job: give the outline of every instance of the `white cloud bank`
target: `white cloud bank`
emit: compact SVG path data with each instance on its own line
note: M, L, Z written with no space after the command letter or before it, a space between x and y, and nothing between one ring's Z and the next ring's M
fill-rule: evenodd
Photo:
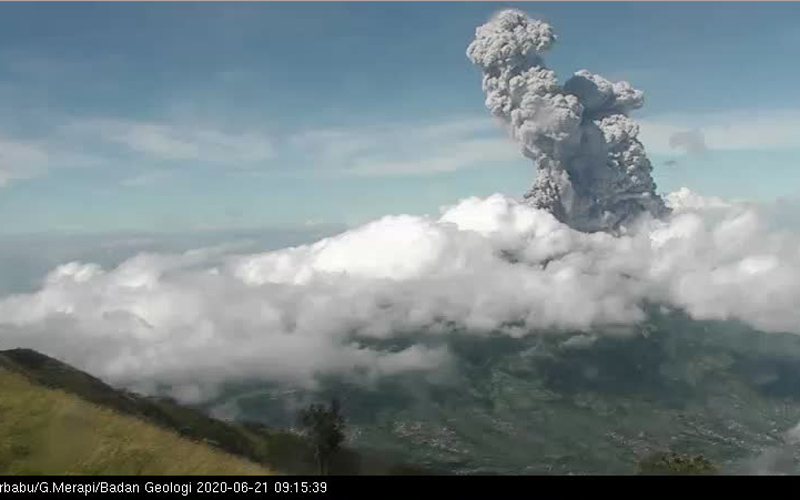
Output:
M536 334L544 329L600 333L642 320L644 300L682 308L697 319L737 318L763 330L800 333L800 235L773 230L757 207L703 198L683 190L667 197L675 213L666 221L645 220L639 229L623 236L580 233L556 221L551 215L500 195L466 199L435 217L389 216L313 244L253 255L233 255L221 248L174 255L142 254L108 270L94 264L73 262L54 269L37 292L0 299L0 346L30 346L60 357L112 382L163 381L182 389L195 386L207 389L220 382L254 377L279 382L310 384L318 374L354 374L368 378L414 370L435 371L448 364L447 344L433 342L448 325L457 325L474 335L497 330L516 336ZM413 336L411 347L397 351L384 350L364 339L394 339L414 331L425 331L430 343Z

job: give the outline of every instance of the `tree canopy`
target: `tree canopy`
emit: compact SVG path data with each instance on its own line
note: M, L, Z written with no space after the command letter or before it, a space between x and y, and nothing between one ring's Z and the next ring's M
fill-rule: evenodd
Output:
M299 411L298 416L299 425L310 439L314 448L319 474L325 474L329 471L331 458L340 447L345 438L345 420L341 410L341 404L337 398L333 398L329 405L313 404Z
M672 452L659 452L646 457L637 464L637 474L648 475L704 475L715 474L718 468L702 455L691 455Z

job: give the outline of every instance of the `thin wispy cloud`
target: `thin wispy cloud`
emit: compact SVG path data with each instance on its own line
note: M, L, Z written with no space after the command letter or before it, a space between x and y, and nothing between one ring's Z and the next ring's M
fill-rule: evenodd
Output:
M407 123L359 128L312 130L293 135L289 140L290 146L302 150L327 172L342 175L378 177L383 176L422 176L453 172L478 166L491 167L495 163L515 161L521 158L517 148L500 126L487 117L452 117L433 123Z
M73 122L64 127L65 132L78 135L88 139L120 145L132 152L157 160L170 161L196 161L225 163L231 166L263 162L272 159L275 155L275 149L272 141L266 135L251 131L240 133L229 132L214 128L185 126L169 124L112 119L86 119Z
M697 114L687 113L678 113L651 117L639 120L641 128L641 138L648 151L658 154L673 154L690 150L694 152L701 150L752 150L756 151L793 149L798 147L797 139L800 128L800 109L773 110L753 109L740 109L714 113Z
M102 163L102 158L95 156L93 152L85 152L74 145L66 144L56 140L25 140L8 136L0 132L0 188L4 188L17 181L39 177L45 175L51 170L95 167Z
M23 179L33 177L42 173L47 168L50 158L46 150L39 145L0 137L0 187L4 186L15 179Z
M143 187L161 184L170 180L176 174L171 171L148 171L125 179L119 183L123 186L134 188Z
M446 117L434 122L385 124L370 126L299 130L281 138L252 130L234 131L208 123L198 126L154 120L139 121L116 118L69 118L55 128L56 133L36 140L21 140L0 133L0 187L6 187L10 182L46 175L51 169L93 166L124 169L136 162L147 169L122 178L120 186L141 187L167 182L176 174L175 165L166 170L165 164L200 163L232 168L261 167L274 164L295 165L299 158L312 168L298 170L303 176L420 177L449 173L471 168L489 168L497 164L524 160L517 147L499 124L482 115ZM784 150L796 147L796 130L800 130L800 110L733 110L711 114L677 113L640 119L642 141L650 153L671 155L721 150ZM267 179L272 174L259 169Z
M11 182L47 175L51 170L84 167L98 167L125 170L136 164L146 167L146 171L127 176L119 183L124 186L143 186L166 181L176 173L173 169L165 169L165 164L175 164L188 162L219 165L226 168L243 168L262 167L277 156L273 138L256 131L235 132L212 126L197 127L156 122L142 122L120 119L62 118L63 123L57 123L52 131L45 127L38 138L22 140L0 132L0 187L7 187Z
M344 173L357 176L391 176L414 175L430 175L453 172L458 170L480 166L485 167L490 167L494 164L519 160L520 154L511 142L503 138L461 140L454 144L439 148L433 155L417 159L411 158L404 160L382 159L378 157L373 158L369 157L358 159L350 167L345 169Z
M118 118L69 118L56 125L54 133L37 143L0 139L0 187L13 180L45 175L56 157L61 168L78 163L122 170L138 165L141 170L123 177L119 184L128 187L141 187L167 182L186 164L204 163L229 168L263 167L280 161L285 165L294 165L299 157L314 168L302 171L304 176L422 176L453 172L463 169L521 160L520 152L501 127L485 116L471 117L456 116L433 122L387 124L372 126L302 130L277 138L255 131L234 132L214 125L193 126L162 121L137 121ZM76 150L91 152L93 161L78 162L62 153L64 143Z

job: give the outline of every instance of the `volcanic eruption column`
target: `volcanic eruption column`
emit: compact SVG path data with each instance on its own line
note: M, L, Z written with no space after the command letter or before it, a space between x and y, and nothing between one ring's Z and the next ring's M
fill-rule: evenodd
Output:
M534 206L550 211L561 221L580 231L616 231L644 213L660 218L669 212L658 194L651 175L652 166L638 137L639 128L628 116L629 111L643 106L643 93L624 81L613 83L600 76L581 69L561 87L554 71L547 69L541 56L557 39L550 24L530 18L519 10L503 10L476 30L475 38L466 51L470 60L482 69L486 104L492 114L508 124L512 137L521 145L522 153L538 165L538 177L524 197Z

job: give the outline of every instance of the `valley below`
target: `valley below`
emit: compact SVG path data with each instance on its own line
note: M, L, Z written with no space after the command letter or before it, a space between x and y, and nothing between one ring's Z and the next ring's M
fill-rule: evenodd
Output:
M617 336L545 334L513 338L501 335L482 337L455 332L446 337L456 361L449 377L433 381L426 375L408 375L380 381L369 387L346 381L327 381L318 392L231 388L207 409L271 425L292 426L292 408L310 398L342 397L348 418L350 443L354 448L377 451L386 456L442 472L460 474L632 474L641 458L660 451L702 454L718 465L723 473L793 474L800 450L789 431L800 421L800 338L790 334L764 334L734 321L695 321L678 312L652 310L647 321Z

